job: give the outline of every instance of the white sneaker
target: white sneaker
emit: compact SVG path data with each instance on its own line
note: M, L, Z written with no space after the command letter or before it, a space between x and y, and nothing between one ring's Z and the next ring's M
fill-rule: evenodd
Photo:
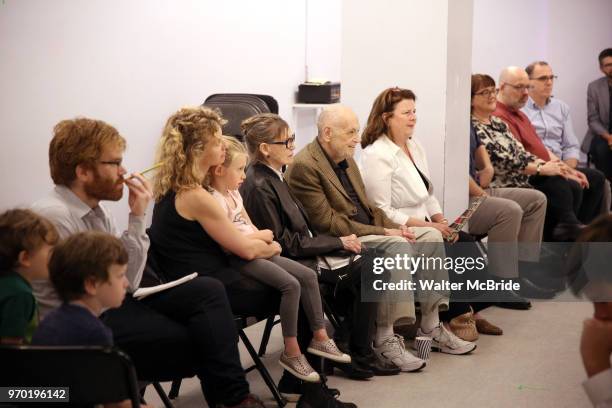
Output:
M450 331L440 322L439 325L430 332L426 334L420 327L417 331L417 336L424 336L432 338L432 350L448 354L461 355L470 353L477 348L475 343L462 340Z
M401 335L394 334L393 336L388 338L379 347L373 346L373 349L378 359L382 362L384 366L398 367L403 372L410 372L419 370L426 365L425 361L415 356L405 349L404 340Z

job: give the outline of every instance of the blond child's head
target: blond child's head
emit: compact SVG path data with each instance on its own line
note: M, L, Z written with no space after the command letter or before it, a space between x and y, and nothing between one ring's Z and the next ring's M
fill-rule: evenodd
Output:
M245 173L245 169L248 162L248 156L246 148L243 143L234 137L224 135L223 140L226 150L225 161L221 165L215 166L210 170L210 182L213 188L223 190L237 190L246 177Z

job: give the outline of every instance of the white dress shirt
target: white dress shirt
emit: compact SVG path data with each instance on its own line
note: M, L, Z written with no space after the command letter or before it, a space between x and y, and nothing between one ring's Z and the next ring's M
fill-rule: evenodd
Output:
M386 135L382 135L372 144L363 149L361 156L361 164L360 168L368 197L373 201L377 207L381 208L392 221L405 225L410 217L417 218L421 220L430 219L432 215L442 213L441 206L433 194L433 187L430 180L426 156L423 147L413 138L407 141L408 148L412 155L414 162ZM419 171L425 176L429 185L429 190L425 185Z

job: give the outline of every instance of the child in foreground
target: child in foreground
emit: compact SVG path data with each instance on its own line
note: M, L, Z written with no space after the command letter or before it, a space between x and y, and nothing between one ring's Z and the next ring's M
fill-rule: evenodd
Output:
M302 303L313 332L313 338L307 350L310 353L342 363L350 363L350 356L341 352L332 339L330 339L324 326L323 314L317 277L314 271L292 260L279 256L274 256L268 259L259 259L239 264L241 273L275 288L281 292L280 315L285 347L280 359L280 365L298 378L310 382L317 382L321 379L302 354L297 341L297 320L299 303ZM244 208L238 188L245 178L245 169L247 162L247 153L244 145L235 138L224 136L224 142L226 146L226 158L223 164L210 169L210 185L213 197L217 200L237 229L251 239L258 239L270 243L275 239L271 230L259 230L254 226Z
M113 346L112 331L97 318L106 309L119 307L123 302L128 284L126 273L128 258L127 252L119 239L109 234L95 231L76 233L56 246L49 262L49 273L50 279L63 303L60 307L50 312L42 321L33 336L32 343L38 345L65 346ZM129 400L105 405L106 408L132 406Z
M32 291L31 281L48 278L47 262L50 252L58 239L58 234L51 222L30 210L24 209L12 209L0 214L0 344L18 344L29 343L33 332L38 322L38 317L36 301Z

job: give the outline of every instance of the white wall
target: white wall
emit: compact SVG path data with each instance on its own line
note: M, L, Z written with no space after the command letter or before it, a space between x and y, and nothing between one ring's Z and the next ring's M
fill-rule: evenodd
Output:
M466 31L472 0L399 1L333 0L262 0L258 2L198 0L0 0L0 175L0 209L18 205L25 206L46 193L51 185L47 162L47 150L53 125L61 119L84 115L101 118L116 126L129 142L125 160L129 170L140 170L151 164L155 144L167 115L184 104L200 104L206 96L216 92L260 92L273 95L279 102L282 116L291 122L296 86L305 79L307 62L309 76L343 81L343 101L355 108L363 124L376 94L385 87L396 85L413 89L417 94L418 123L416 133L427 148L437 197L443 201L449 217L463 205L463 182L457 179L468 165L451 154L464 151L467 138L464 127L466 77L462 74L473 43L472 72L498 73L503 66L511 64L525 65L535 59L547 59L560 77L555 93L571 105L577 134L581 137L586 129L585 91L588 82L600 76L595 55L602 49L610 46L612 2L608 0L519 0L512 2L497 0L474 0L473 42ZM315 136L313 111L299 115L298 148ZM126 220L127 206L122 202L116 212L120 221Z
M26 206L52 188L46 157L53 125L62 119L83 115L102 119L116 126L129 142L125 162L128 170L141 170L151 165L155 146L166 118L181 105L202 103L206 96L218 92L247 92L271 94L279 101L281 115L290 120L295 90L304 77L305 53L305 1L264 0L256 2L233 0L221 2L210 0L86 0L4 0L0 5L0 134L2 139L0 183L3 192L0 198L0 209L17 205ZM115 212L120 222L127 220L127 207L124 199Z
M342 46L341 39L341 25L343 2L342 0L307 0L307 45L306 49L307 53L308 79L317 78L323 78L335 82L339 82L341 78L341 58L340 60Z
M487 73L497 79L502 68L509 65L517 65L523 67L536 60L545 60L550 63L554 71L559 77L555 84L554 95L570 105L576 133L581 140L587 130L586 113L586 91L588 83L602 75L598 67L597 56L602 49L612 46L612 0L517 0L510 2L503 0L474 0L473 55L472 53L473 73Z
M324 79L334 82L339 82L341 73L341 15L343 4L343 0L306 0L306 35L304 80L319 79ZM296 152L310 142L317 133L316 122L319 109L298 109L293 112L293 123L296 136Z
M462 211L467 203L469 126L469 92L466 86L470 74L471 42L471 0L437 0L425 2L416 0L382 0L375 3L368 0L353 0L344 4L343 10L342 71L342 101L353 108L359 117L363 129L375 97L385 88L396 86L412 89L417 96L417 112L418 120L415 135L425 147L428 157L431 176L435 189L435 195L443 205L447 216L454 217Z

